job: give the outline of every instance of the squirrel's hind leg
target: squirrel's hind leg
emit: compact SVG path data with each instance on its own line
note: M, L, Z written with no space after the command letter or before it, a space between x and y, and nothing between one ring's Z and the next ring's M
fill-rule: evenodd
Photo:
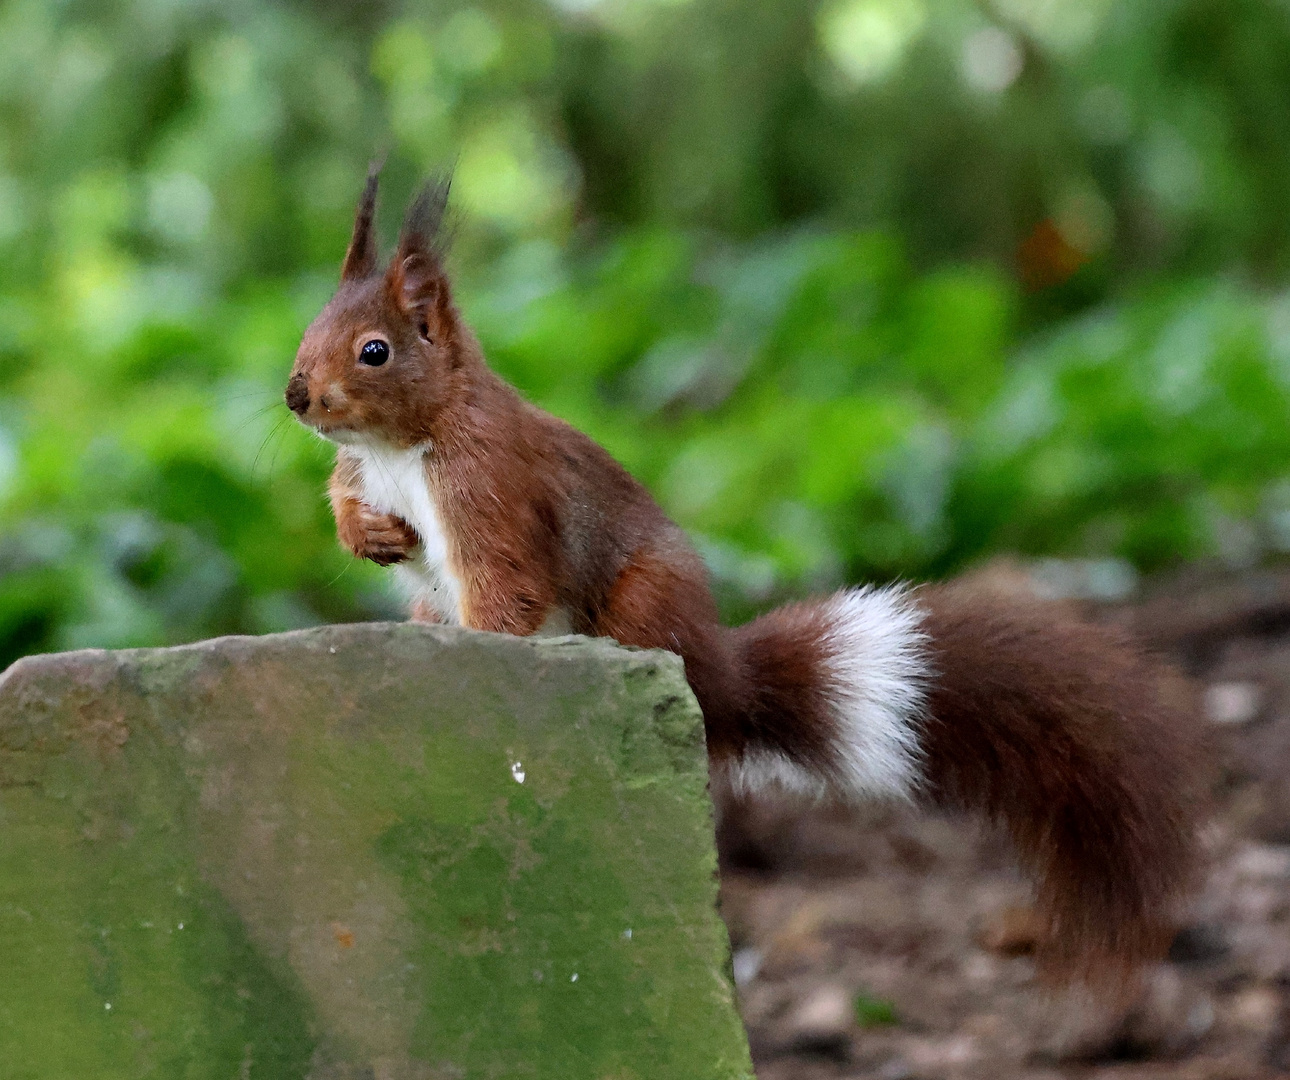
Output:
M443 622L439 612L426 598L419 596L410 602L409 621L425 624L439 624Z

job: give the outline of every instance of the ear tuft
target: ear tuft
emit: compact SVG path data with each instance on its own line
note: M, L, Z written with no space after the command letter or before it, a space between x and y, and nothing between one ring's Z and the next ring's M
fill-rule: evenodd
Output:
M446 213L452 179L451 173L445 172L433 178L424 185L408 209L400 235L397 258L404 259L414 255L431 256L437 262L443 257L446 247L445 225Z
M419 325L425 325L428 317L433 324L446 314L451 305L449 285L443 267L443 259L446 248L445 220L452 174L444 173L428 182L420 191L409 208L401 231L397 250L387 270L387 281L396 301L408 312L418 312ZM428 327L421 336L429 338Z
M381 163L375 160L369 167L366 183L356 213L352 237L342 265L341 281L358 280L370 275L376 270L378 259L377 244L374 227L378 186Z

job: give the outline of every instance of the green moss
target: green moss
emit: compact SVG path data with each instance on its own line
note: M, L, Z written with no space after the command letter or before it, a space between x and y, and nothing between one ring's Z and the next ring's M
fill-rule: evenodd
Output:
M104 766L80 746L50 763L40 783L0 792L6 841L0 859L0 999L0 1057L14 1078L89 1076L101 1078L179 1077L216 1080L239 1075L267 1079L305 1077L313 1048L307 999L290 969L258 951L224 897L201 880L182 769L162 747L144 737L137 741L127 770Z
M854 1011L857 1022L861 1027L874 1027L896 1025L899 1021L894 1006L890 1001L870 997L864 994L859 994L856 998L854 1004Z
M401 1076L734 1079L752 1075L728 980L726 937L714 911L714 859L700 716L673 659L599 643L539 642L408 627L367 626L215 642L184 650L51 657L26 664L0 689L0 748L0 792L0 968L0 1054L13 1077L299 1077L380 1068Z

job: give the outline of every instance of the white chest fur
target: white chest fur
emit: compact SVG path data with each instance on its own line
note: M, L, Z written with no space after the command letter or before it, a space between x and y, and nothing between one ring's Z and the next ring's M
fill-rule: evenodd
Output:
M449 545L428 481L424 460L425 448L420 446L404 449L381 443L346 444L345 451L355 456L359 462L364 500L377 511L394 514L411 524L421 538L421 545L406 561L398 565L397 572L413 599L428 603L446 623L460 623L461 583L451 567Z

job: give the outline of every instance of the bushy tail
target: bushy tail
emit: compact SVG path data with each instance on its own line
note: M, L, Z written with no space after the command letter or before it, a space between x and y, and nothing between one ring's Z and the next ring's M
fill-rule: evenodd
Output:
M1189 883L1200 804L1200 748L1191 695L1184 683L1114 632L1079 621L1058 608L946 585L912 591L861 589L779 609L730 634L751 691L744 751L724 765L737 790L772 784L855 799L871 797L922 798L982 814L1005 825L1036 884L1039 910L1049 929L1038 958L1048 976L1113 983L1167 947L1174 905Z

